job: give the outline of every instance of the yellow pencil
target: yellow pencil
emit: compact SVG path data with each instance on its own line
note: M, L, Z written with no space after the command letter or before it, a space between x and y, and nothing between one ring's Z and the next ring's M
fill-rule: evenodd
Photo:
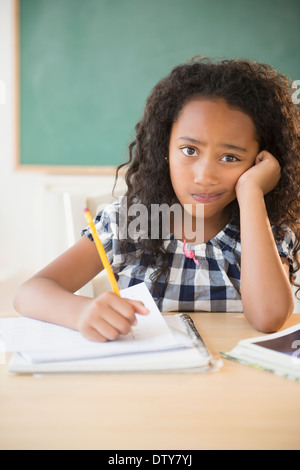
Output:
M88 208L84 208L84 213L88 224L91 230L93 238L101 260L104 268L106 269L110 283L115 294L120 295L120 294L117 282L110 264L106 254L105 250L101 241L98 235L96 228L94 224L93 219ZM131 335L135 340L135 336L131 327Z
M104 268L105 268L108 275L109 280L113 290L117 295L121 295L120 294L117 282L110 264L106 254L105 250L99 237L91 215L89 210L86 208L84 212L87 222L91 230L93 238L101 260Z

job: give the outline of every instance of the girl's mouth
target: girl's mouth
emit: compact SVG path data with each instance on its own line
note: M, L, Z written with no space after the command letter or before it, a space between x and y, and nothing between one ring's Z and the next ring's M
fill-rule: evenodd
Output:
M221 197L222 195L222 193L204 193L200 194L192 194L192 196L197 202L204 203L210 203L215 201Z

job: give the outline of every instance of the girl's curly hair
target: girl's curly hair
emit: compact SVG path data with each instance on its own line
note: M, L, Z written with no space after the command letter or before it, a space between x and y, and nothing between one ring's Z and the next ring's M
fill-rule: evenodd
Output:
M129 160L117 168L116 179L122 167L128 166L125 178L127 185L126 193L128 206L138 200L150 210L152 204L170 204L176 200L165 158L169 152L169 142L172 127L184 105L195 95L208 98L221 97L226 100L229 105L240 109L251 117L256 127L260 150L267 150L277 158L281 167L281 178L275 189L264 197L270 222L274 228L275 239L283 235L282 225L289 227L295 233L294 256L294 268L290 273L290 281L295 283L295 274L299 269L300 228L299 223L299 153L300 148L299 129L299 110L292 102L291 85L286 77L268 65L241 59L231 60L216 60L200 57L196 57L174 68L169 75L158 82L147 99L143 117L136 125L136 138L129 146ZM168 254L164 251L162 239L158 239L139 240L141 248L151 266L158 267L154 280L158 279L162 273L168 273ZM239 208L236 200L232 204L232 215L239 225ZM123 250L125 254L131 241L123 241Z

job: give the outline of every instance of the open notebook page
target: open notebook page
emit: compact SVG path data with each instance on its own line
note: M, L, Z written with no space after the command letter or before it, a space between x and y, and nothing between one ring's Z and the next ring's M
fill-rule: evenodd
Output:
M0 319L0 335L5 344L6 351L19 352L26 358L33 362L63 361L112 356L122 354L129 354L150 351L159 351L183 346L178 343L158 309L144 282L121 291L121 297L142 301L151 312L145 316L137 315L138 325L133 327L134 339L131 334L120 336L117 340L104 343L100 343L87 340L78 332L53 324L27 318L10 318Z

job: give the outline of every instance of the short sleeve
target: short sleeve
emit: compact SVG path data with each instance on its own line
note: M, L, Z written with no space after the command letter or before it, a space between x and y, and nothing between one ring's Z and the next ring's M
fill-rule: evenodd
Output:
M279 239L276 240L276 244L278 252L280 257L286 258L289 262L290 266L290 273L294 273L294 263L293 252L295 240L295 236L294 234L289 228L285 227L283 236Z
M109 262L112 263L113 259L113 245L112 241L114 235L110 218L109 213L104 209L98 213L94 219L94 223L98 234L101 241L106 252ZM94 242L93 238L92 233L89 227L85 228L87 229L82 230L81 235L89 238L93 242Z

